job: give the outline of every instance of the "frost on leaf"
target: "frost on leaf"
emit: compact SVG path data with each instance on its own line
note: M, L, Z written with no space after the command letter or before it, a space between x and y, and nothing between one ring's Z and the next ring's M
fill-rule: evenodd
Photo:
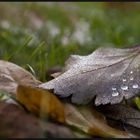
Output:
M66 65L63 73L54 79L48 82L39 85L40 88L47 89L54 89L54 93L62 97L67 97L71 95L71 99L72 103L81 104L87 104L95 98L95 104L97 105L110 103L113 104L121 102L123 98L128 99L132 97L137 95L140 89L140 46L125 49L109 48L100 48L93 52L93 53L86 56L71 55L69 59L66 61Z

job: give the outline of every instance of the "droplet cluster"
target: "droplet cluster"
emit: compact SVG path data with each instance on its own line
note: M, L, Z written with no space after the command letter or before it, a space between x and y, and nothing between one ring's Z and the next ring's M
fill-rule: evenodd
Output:
M138 83L135 83L134 80L135 80L133 76L133 73L135 72L131 71L130 70L130 75L129 79L123 78L122 81L122 86L121 84L120 89L124 91L127 91L131 88L136 89L140 88L139 87ZM115 86L113 87L112 87L111 91L112 89L112 96L115 97L119 95L120 94ZM130 81L134 83L130 86L127 85L128 82L126 81L130 80Z

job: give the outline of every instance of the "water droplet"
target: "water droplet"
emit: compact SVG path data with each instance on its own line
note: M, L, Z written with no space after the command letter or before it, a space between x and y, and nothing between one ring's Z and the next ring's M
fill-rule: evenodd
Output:
M134 71L129 72L132 74L133 72Z
M112 96L115 97L119 95L119 92L115 91L113 91Z
M112 86L112 92L113 90L112 96L115 97L119 95L119 93L114 86L113 88Z
M132 77L130 77L131 82L133 80L135 79Z
M139 87L138 84L134 84L132 87L135 89Z
M115 74L111 74L111 77L115 76L113 75Z
M114 87L112 87L112 90L116 90L116 88Z
M125 85L121 86L121 89L126 91L127 89L128 91L128 86L123 86Z
M127 81L125 80L127 79L123 79L123 82Z

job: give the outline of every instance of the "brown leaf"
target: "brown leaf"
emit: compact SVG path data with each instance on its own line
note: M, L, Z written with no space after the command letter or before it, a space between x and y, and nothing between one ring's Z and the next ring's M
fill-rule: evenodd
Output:
M19 66L17 65L6 61L0 60L0 91L5 91L9 93L14 93L15 95L16 91L17 84L30 85L34 86L39 84L42 82L37 81L33 75L31 74L30 73Z
M59 101L57 97L50 92L45 90L44 90L29 86L18 85L16 95L17 100L27 108L27 110L28 110L36 115L41 117L43 118L47 118L47 116L59 122L64 123L65 119L64 118L64 109L63 104Z
M54 89L54 93L64 98L70 96L72 103L81 104L87 104L95 98L95 105L106 104L110 103L113 104L119 103L124 99L122 98L128 99L139 94L140 88L140 84L139 86L140 80L140 46L136 46L136 47L124 49L110 48L100 48L95 51L91 54L84 56L73 55L66 61L66 65L64 73L52 80L48 82L39 85L40 88L47 89Z
M140 129L131 125L125 123L120 120L118 120L112 119L107 117L107 121L110 126L118 129L127 131L127 132L135 135L136 136L138 137L136 138L140 138L140 132L139 134L140 130Z
M105 116L115 120L119 120L122 121L122 122L138 128L140 129L140 111L137 110L129 106L124 105L120 104L115 104L117 105L108 105L99 107L100 111L105 114Z
M42 128L45 133L45 136L48 138L76 138L76 137L72 131L66 126L51 122L44 122L46 123L42 122L41 124Z
M88 134L92 135L93 136L105 137L122 138L126 138L137 137L135 136L127 133L127 132L116 129L109 126L106 121L104 117L92 107L88 106L88 107L83 106L81 107L75 106L71 104L67 103L65 103L65 111L66 123L68 124L76 127Z
M12 104L8 104L4 102L0 102L0 137L7 138L42 138L44 137L43 134L39 121L38 122L37 118L30 114L25 112L25 111L16 105Z
M50 138L74 138L76 137L72 131L66 126L52 122L41 120L38 118L37 118L31 114L28 113L19 106L8 103L2 102L0 102L0 137L9 138L41 138L45 137ZM24 123L25 125L22 124Z

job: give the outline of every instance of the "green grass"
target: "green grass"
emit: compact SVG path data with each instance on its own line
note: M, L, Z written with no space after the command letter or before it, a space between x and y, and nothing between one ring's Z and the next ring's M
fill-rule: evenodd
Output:
M37 78L42 81L48 81L45 77L47 69L51 68L57 65L64 66L64 63L71 53L72 54L87 55L99 47L114 47L121 48L135 45L140 43L139 41L140 33L139 27L140 23L140 12L138 8L131 9L111 8L106 7L104 3L88 3L90 2L82 3L55 3L49 6L43 3L9 3L1 3L0 6L0 59L7 60L17 64L29 70L36 74ZM83 31L83 38L81 42L77 41L74 35L77 31L77 36L79 37L79 31ZM50 28L55 29L55 35L51 36ZM61 39L67 37L64 41L68 40L67 44L63 44ZM139 3L135 5L139 8ZM42 24L40 25L35 25L35 23Z

